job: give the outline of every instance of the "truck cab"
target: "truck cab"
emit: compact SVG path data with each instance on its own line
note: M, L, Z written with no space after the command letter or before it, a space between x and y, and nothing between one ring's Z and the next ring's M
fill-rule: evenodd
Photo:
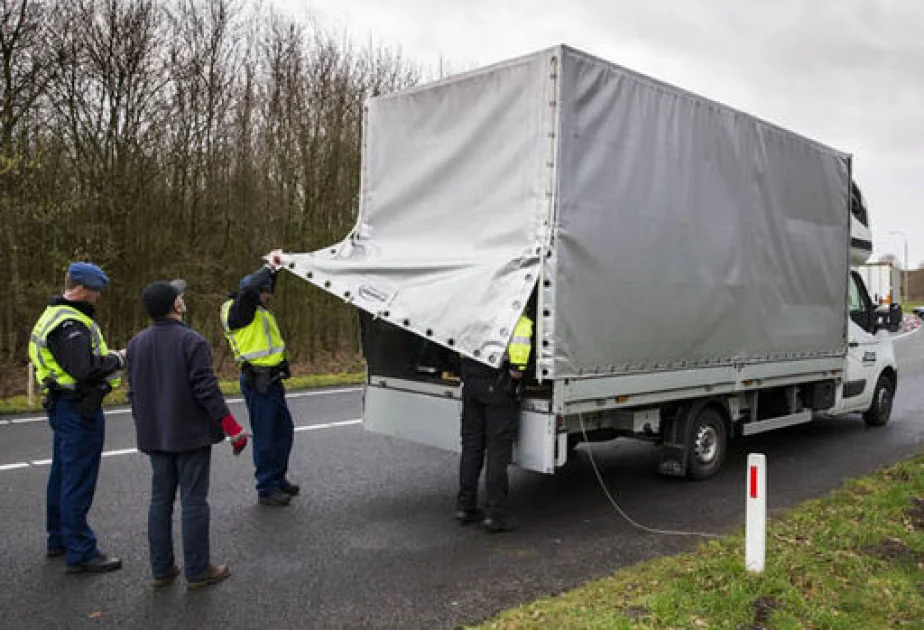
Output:
M831 416L861 412L867 424L881 427L888 421L897 385L897 372L893 344L886 331L891 329L891 321L883 316L879 305L872 300L859 269L866 265L872 253L872 243L865 201L858 186L851 181L851 260L854 267L851 271L848 288L848 349L843 384L837 389L835 405L825 413Z
M848 298L849 319L848 326L848 350L843 383L837 390L835 405L825 413L832 416L858 412L863 413L866 423L873 426L882 426L888 421L897 385L897 373L893 345L876 311L876 306L871 300L861 277L856 271L851 271Z

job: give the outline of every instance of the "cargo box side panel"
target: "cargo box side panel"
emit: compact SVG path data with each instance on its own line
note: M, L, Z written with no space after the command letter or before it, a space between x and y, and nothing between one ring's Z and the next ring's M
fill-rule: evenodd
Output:
M366 431L394 437L452 452L461 452L460 436L461 399L444 397L375 386L366 386L364 397L363 426Z
M556 232L550 282L555 286L544 295L555 301L543 311L552 321L554 361L550 371L555 378L628 373L843 355L846 348L846 291L849 259L848 156L762 121L567 48L562 60Z

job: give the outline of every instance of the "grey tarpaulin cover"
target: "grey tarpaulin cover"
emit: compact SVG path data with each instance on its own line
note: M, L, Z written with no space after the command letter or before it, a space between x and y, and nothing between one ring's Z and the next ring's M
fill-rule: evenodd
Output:
M849 256L849 159L846 155L732 109L562 46L475 72L369 101L365 129L360 210L357 225L344 242L310 254L286 254L292 272L380 317L469 356L497 366L514 325L535 285L540 282L537 330L540 373L549 379L842 355L846 345L845 305Z

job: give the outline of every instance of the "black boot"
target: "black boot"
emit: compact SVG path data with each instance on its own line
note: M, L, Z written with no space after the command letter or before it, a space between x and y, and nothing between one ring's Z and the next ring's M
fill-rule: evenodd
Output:
M280 490L277 490L266 496L260 496L258 500L261 505L275 507L288 506L291 500L291 496Z
M455 512L455 519L460 522L461 525L465 526L483 520L484 516L483 512L481 510L460 508Z
M280 491L288 495L293 497L300 494L300 486L296 484L290 483L287 482L280 487Z
M120 558L109 557L104 554L100 554L86 562L71 564L67 564L66 572L70 574L93 573L102 573L114 571L121 568L122 564Z
M516 520L509 517L488 517L483 521L483 525L486 531L492 534L497 533L512 532L519 528Z

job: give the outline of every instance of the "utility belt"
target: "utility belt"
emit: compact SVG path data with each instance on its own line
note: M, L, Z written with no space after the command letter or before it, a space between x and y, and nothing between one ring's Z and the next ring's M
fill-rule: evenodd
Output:
M462 384L474 382L485 384L494 385L500 391L511 397L514 401L519 402L522 398L524 387L524 378L515 379L510 376L508 368L503 368L493 369L484 367L483 369L472 371L462 377Z
M260 394L266 394L269 390L272 384L276 382L291 376L288 360L284 360L275 366L256 366L248 362L244 362L241 369L244 376L246 385Z
M83 419L89 421L94 419L97 413L102 407L103 400L108 393L112 391L112 387L108 382L78 383L72 387L61 386L54 380L49 378L43 383L44 391L42 406L48 411L53 410L57 401L61 399L67 400L73 404Z

